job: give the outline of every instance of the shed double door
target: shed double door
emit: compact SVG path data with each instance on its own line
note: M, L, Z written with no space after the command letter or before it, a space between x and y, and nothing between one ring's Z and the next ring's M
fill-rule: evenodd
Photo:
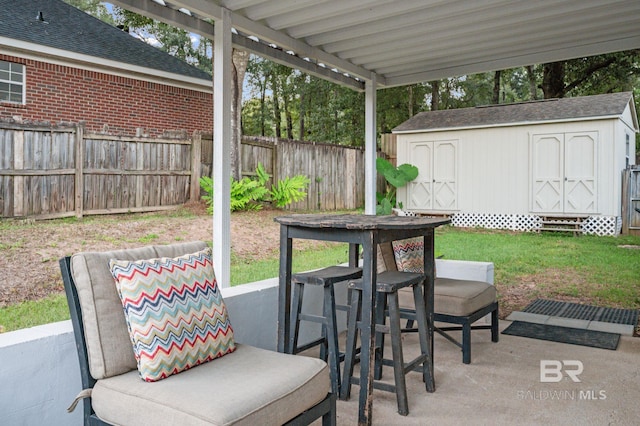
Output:
M419 173L416 179L407 184L407 208L411 210L429 210L444 211L457 210L457 140L414 142L409 144L408 162L418 168Z
M597 213L597 132L579 132L577 133L564 133L532 135L531 143L532 197L532 212L538 213L561 214L582 214Z

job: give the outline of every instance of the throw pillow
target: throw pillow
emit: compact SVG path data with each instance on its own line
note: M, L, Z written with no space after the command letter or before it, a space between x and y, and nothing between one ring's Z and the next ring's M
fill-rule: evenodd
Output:
M123 307L140 375L145 381L154 382L234 351L236 346L226 308L215 278L210 248L201 251L174 258L161 258L133 261L111 259L109 264Z
M394 241L392 243L397 270L402 272L423 273L424 271L424 243L422 237L414 237L402 240Z

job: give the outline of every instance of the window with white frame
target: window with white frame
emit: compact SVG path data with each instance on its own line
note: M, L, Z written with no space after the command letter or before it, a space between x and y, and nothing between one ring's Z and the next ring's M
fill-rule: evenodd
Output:
M23 104L25 103L25 69L24 65L5 61L0 61L0 102L7 102Z

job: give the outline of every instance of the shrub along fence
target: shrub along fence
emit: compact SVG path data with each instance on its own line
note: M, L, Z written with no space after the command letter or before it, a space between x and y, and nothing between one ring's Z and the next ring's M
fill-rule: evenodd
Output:
M2 218L29 218L40 219L101 214L166 210L200 198L199 177L212 174L212 139L210 134L197 133L190 137L157 139L85 133L82 125L65 125L55 126L0 122L0 212ZM272 175L272 181L303 173L311 180L307 199L290 205L290 209L316 209L329 210L358 208L364 204L364 158L362 149L328 144L301 142L270 138L245 137L242 144L242 169L245 176L254 174L258 163L262 163L268 173Z

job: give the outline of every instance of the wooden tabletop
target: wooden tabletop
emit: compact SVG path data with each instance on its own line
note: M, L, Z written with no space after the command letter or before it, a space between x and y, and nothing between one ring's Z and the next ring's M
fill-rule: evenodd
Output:
M446 218L433 218L422 216L368 215L360 214L342 214L338 215L330 214L292 214L294 215L280 216L273 219L282 225L307 227L312 228L336 228L360 230L391 229L408 229L433 228L450 223L450 219Z

